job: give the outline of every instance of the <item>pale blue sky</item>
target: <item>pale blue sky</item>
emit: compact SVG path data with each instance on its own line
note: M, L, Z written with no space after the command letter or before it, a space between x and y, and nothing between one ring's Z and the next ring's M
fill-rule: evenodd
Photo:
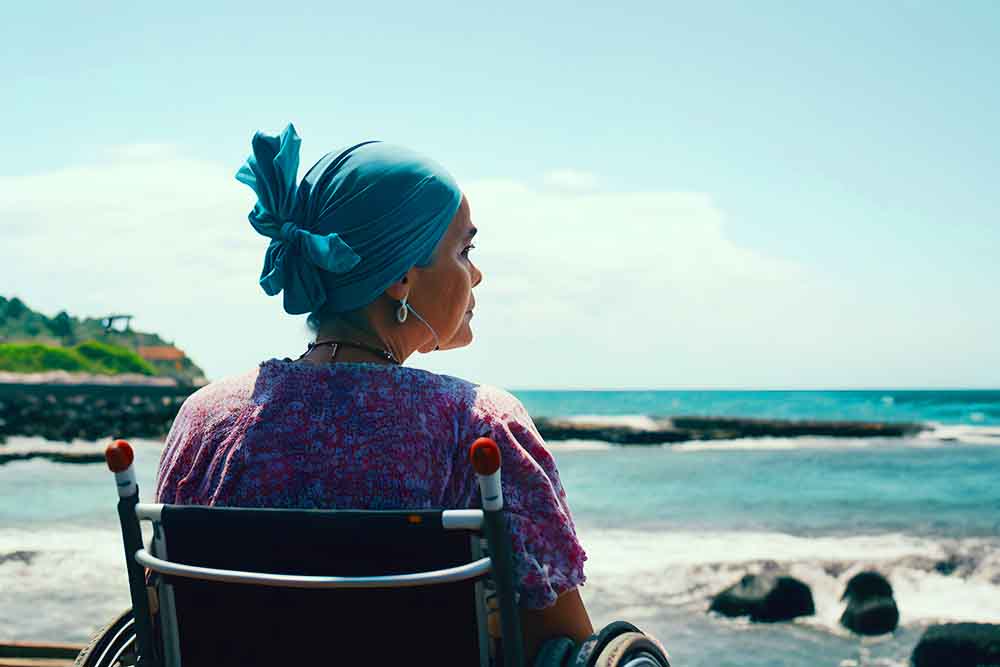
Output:
M87 313L126 309L174 338L215 376L240 371L261 358L296 354L301 331L280 333L282 344L249 343L238 352L224 347L218 325L197 326L154 297L176 280L155 272L134 306L124 292L103 298L53 265L35 277L27 259L60 238L60 225L85 224L94 245L114 235L101 229L104 212L85 197L54 209L45 183L87 183L97 166L143 143L165 171L188 163L236 171L257 128L276 129L293 120L303 138L304 163L345 142L376 137L410 145L442 161L468 187L475 217L479 198L497 202L482 214L487 222L519 215L520 199L490 194L496 180L554 193L553 169L585 173L594 201L629 202L635 193L700 193L708 203L691 214L732 257L754 256L771 287L725 295L719 286L705 289L707 303L688 310L671 295L679 279L693 295L710 274L686 273L662 283L630 276L627 260L601 286L635 292L635 308L678 312L666 340L659 325L622 325L588 339L543 319L516 334L492 331L485 282L476 347L421 364L504 386L762 386L1000 386L1000 85L1000 3L636 3L588 8L575 3L395 4L340 9L336 3L121 3L114 10L83 3L23 3L7 11L0 32L6 159L0 162L0 193L33 191L3 211L9 238L40 221L46 232L0 252L0 293L16 293L36 308ZM584 228L550 214L527 231L553 243L549 297L600 318L611 292L579 293L559 281L563 266L588 275L578 235L601 232L599 219ZM515 246L497 223L484 230L480 261L489 280L504 281ZM249 209L253 200L221 177L217 186L208 178L192 211L229 210L212 193ZM206 218L263 252L266 242L251 231L242 211L230 219ZM661 210L633 243L648 247L690 238L656 231ZM787 304L756 321L730 307L750 299ZM280 303L246 296L255 317L281 318ZM533 211L576 210L553 195ZM260 261L251 259L242 278L254 289ZM490 257L488 243L501 237L509 255ZM174 270L198 253L162 257ZM195 284L171 288L197 301ZM523 303L527 292L491 294ZM604 352L610 338L622 346L619 352ZM607 219L604 229L614 235L619 222ZM613 315L622 324L630 310Z

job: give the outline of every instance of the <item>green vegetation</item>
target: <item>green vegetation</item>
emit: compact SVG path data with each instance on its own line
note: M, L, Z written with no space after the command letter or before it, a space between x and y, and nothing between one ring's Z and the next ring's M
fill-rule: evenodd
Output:
M34 311L16 297L8 299L0 295L0 342L36 342L52 345L69 346L85 340L98 340L134 350L141 346L159 346L169 344L158 335L127 330L109 329L100 318L78 318L70 315L64 310L50 318L42 313Z
M139 373L147 375L156 375L157 371L153 366L134 352L128 349L95 341L88 341L78 345L74 348L80 355L96 366L107 369L111 373Z
M172 348L172 343L153 333L135 331L129 326L130 316L119 316L113 327L103 318L77 318L64 310L51 317L33 310L18 298L0 296L0 370L25 373L58 370L107 374L130 372L171 377L183 384L199 384L204 382L204 372L186 356L151 357L148 361L138 354L141 348Z
M157 375L156 370L152 366L130 350L94 341L89 341L70 348L54 347L36 343L20 344L14 343L0 344L0 371L27 373L60 370L101 374L136 373L147 375Z

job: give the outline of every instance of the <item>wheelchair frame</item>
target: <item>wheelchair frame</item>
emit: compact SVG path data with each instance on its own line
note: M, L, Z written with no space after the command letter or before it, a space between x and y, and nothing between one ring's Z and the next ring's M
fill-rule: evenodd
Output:
M503 512L499 448L490 438L479 438L470 449L470 458L478 477L484 509L478 510L365 511L361 510L303 510L212 508L141 503L132 463L135 455L126 440L113 441L106 450L107 465L115 474L119 497L118 507L132 606L97 634L76 660L77 667L108 667L130 665L141 667L183 667L174 587L167 577L237 585L263 586L274 589L390 589L472 582L474 586L475 624L480 667L491 666L483 578L492 574L499 603L504 667L520 667L525 663L519 613L516 603L510 539ZM348 577L281 574L190 565L170 560L164 523L186 516L179 525L204 516L204 512L235 512L237 522L251 518L259 522L272 512L271 520L301 522L303 514L325 517L337 522L389 517L419 524L427 517L440 518L440 530L469 532L471 561L454 566L402 574ZM670 667L669 657L659 642L629 623L616 620L578 644L566 636L549 639L540 648L533 667ZM160 578L156 586L158 610L156 628L145 576L146 568ZM153 535L148 550L143 545L140 520L153 523ZM181 531L181 553L188 538ZM448 548L455 552L460 543L456 541ZM436 522L431 528L440 536ZM489 554L482 553L485 540ZM243 524L241 535L249 532Z
M473 444L470 454L480 480L484 509L442 510L440 519L444 530L472 531L471 544L472 562L449 568L403 574L355 577L291 575L201 567L170 561L166 533L160 520L170 505L139 502L139 491L132 465L134 454L127 441L118 440L109 445L106 454L109 467L115 474L119 494L118 511L123 538L133 615L130 623L125 614L108 626L116 635L101 652L117 649L118 655L108 656L110 665L126 648L120 637L128 631L134 632L138 667L183 667L173 586L165 581L157 586L160 637L155 633L144 569L163 575L221 583L307 589L365 589L428 586L475 580L476 623L481 667L489 667L489 640L482 578L492 573L499 602L503 643L503 663L505 667L520 667L524 662L520 618L516 607L510 543L502 511L498 447L491 439L481 438ZM148 550L143 545L140 524L143 519L153 524L153 536ZM364 514L415 516L414 512L400 511L364 512ZM348 514L353 510L309 510L323 515ZM486 539L489 555L483 555L479 533ZM265 512L281 510L254 509L248 511Z

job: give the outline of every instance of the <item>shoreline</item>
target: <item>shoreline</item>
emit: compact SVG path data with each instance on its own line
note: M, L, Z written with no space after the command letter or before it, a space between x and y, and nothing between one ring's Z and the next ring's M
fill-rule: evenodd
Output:
M183 401L200 387L133 382L134 378L122 378L117 382L0 382L0 464L39 457L62 463L95 463L103 461L103 446L93 447L94 443L117 438L162 439L167 433ZM598 417L568 418L533 417L542 439L553 443L571 440L598 441L619 446L658 446L699 441L736 440L746 438L784 438L807 437L852 438L904 438L933 428L927 423L872 421L776 419L680 415L660 418L643 418L639 423ZM48 441L43 445L27 448L5 445L8 436L38 437Z

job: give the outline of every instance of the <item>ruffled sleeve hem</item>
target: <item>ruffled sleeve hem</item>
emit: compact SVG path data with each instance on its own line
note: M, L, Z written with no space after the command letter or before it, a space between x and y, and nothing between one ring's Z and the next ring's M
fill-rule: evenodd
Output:
M517 585L520 594L519 605L524 608L537 609L552 606L558 597L584 583L583 565L586 554L577 537L565 494L555 463L523 405L510 393L496 388L481 387L477 403L481 411L481 418L501 449L504 503L508 516Z

